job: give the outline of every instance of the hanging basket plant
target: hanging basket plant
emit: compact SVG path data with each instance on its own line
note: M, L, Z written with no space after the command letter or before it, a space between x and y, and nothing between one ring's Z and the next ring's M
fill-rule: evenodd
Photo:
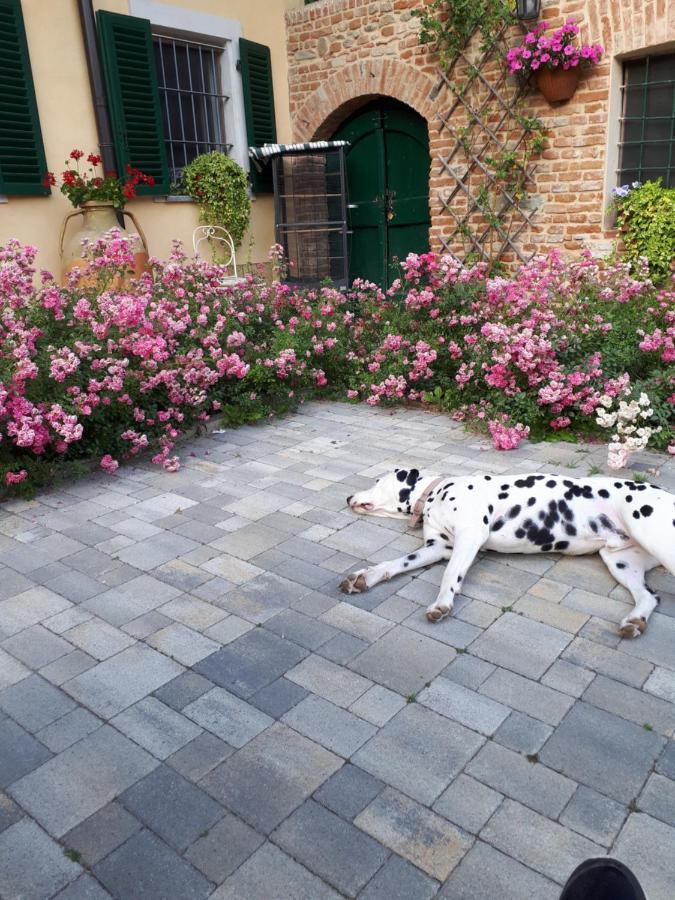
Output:
M575 42L579 34L579 28L575 19L571 18L551 34L547 34L549 26L547 22L538 23L531 31L527 33L522 44L509 50L506 59L511 73L526 78L533 76L536 86L550 103L567 101L573 96L577 88L582 70L598 64L604 52L603 48L600 44L586 45L579 45Z
M182 182L186 191L200 205L200 222L207 225L220 226L230 233L236 246L240 245L249 223L250 213L250 203L247 174L242 167L222 152L216 151L199 156L186 166L183 172Z

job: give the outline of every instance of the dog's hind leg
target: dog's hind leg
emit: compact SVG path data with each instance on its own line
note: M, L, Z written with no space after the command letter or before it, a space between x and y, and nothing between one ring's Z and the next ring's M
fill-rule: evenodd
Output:
M620 626L620 635L625 638L636 638L646 629L649 617L660 600L646 584L644 578L646 572L658 565L659 561L640 547L634 545L623 549L603 548L598 552L614 578L631 593L635 603L635 608L633 614L623 619Z
M430 546L428 545L422 547L418 550L402 557L380 563L372 567L360 570L349 575L340 583L340 590L344 593L362 593L380 582L388 580L396 575L427 566L450 557L451 552L439 541Z
M462 582L480 549L489 537L489 529L475 528L461 530L455 534L454 545L451 558L444 573L437 600L426 609L426 617L431 622L437 622L451 614L454 603L455 595L460 592L460 587Z

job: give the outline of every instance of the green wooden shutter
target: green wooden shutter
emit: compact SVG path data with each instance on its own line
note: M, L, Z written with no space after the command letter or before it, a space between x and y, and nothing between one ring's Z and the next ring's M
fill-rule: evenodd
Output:
M42 184L47 168L39 121L38 112L20 0L0 0L0 194L13 195L48 195L51 190Z
M277 140L270 50L267 46L241 38L239 42L240 61L243 86L246 125L249 146L260 146L266 143L276 143ZM252 164L250 175L253 190L257 193L271 193L273 189L271 165L266 163L262 172L258 172Z
M103 11L97 11L98 34L119 175L123 176L128 164L155 178L155 186L139 185L138 194L167 194L169 187L169 179L150 25L149 20Z

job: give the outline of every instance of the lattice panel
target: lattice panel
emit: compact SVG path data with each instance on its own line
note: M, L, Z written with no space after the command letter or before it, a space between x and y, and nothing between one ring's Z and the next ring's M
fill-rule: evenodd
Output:
M509 29L504 27L488 50L482 50L477 34L468 47L458 54L446 72L441 73L434 92L436 98L444 91L448 97L447 108L438 114L439 135L448 135L450 141L441 141L444 150L435 154L442 180L450 180L451 189L439 192L441 218L445 220L440 239L445 250L459 256L489 261L515 259L525 262L532 254L525 252L519 237L530 231L536 211L529 208L525 198L513 196L508 183L496 176L494 160L506 153L524 148L529 132L520 120L524 89L521 83L508 73L503 61L509 46L507 39ZM523 183L531 183L536 164L530 161L517 163Z

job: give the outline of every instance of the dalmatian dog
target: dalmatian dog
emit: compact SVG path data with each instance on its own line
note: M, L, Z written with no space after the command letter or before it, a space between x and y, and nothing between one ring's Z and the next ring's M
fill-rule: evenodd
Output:
M401 573L449 559L436 601L425 610L428 621L437 622L450 615L462 582L480 549L508 553L558 552L569 556L599 553L613 577L631 593L635 603L634 613L621 622L620 633L623 638L635 638L644 632L650 615L660 600L644 581L645 572L660 564L675 576L675 496L650 484L608 477L574 478L538 473L513 477L482 475L462 477L423 475L416 469L395 469L372 486L347 498L347 503L354 513L409 519L411 527L422 523L424 544L417 552L349 574L339 586L344 593L360 593Z

